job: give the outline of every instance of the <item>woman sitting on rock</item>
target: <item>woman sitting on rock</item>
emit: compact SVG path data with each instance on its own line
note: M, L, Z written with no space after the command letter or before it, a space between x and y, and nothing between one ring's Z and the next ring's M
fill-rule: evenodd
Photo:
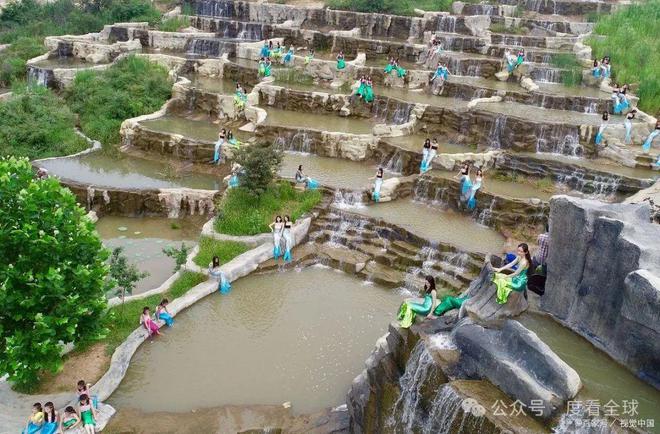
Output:
M169 301L167 298L163 298L157 307L156 312L156 318L165 322L169 328L172 326L174 321L172 316L167 308Z
M374 180L374 189L372 194L372 198L375 202L379 202L380 200L380 193L383 181L383 175L384 173L382 168L378 168L376 175L375 176L371 178L369 178Z
M470 195L467 201L467 208L470 210L474 210L476 206L476 198L475 198L477 191L481 188L483 181L483 173L481 168L477 169L475 181L472 185L470 189Z
M528 246L525 242L518 245L516 259L502 267L494 269L495 273L493 277L493 281L497 288L496 301L500 304L505 304L512 291L523 292L526 288L528 275L531 275L531 267L532 261ZM510 274L505 274L501 272L505 270L510 270L517 265L517 268Z
M231 285L223 272L220 267L220 261L218 256L213 256L212 261L209 265L209 274L213 277L218 280L218 291L223 294L227 294L231 289Z
M41 403L37 402L32 407L32 412L27 421L23 434L32 434L36 433L40 431L43 425L44 421L44 416L43 409Z
M142 324L149 333L149 336L152 337L155 335L160 335L159 328L158 324L152 320L149 307L143 307L143 312L140 318L140 324ZM87 396L86 394L83 395Z
M81 423L80 419L75 409L71 406L67 406L64 411L64 414L61 419L60 424L60 430L64 433L71 431L77 430Z
M420 304L417 299L409 299L404 302L399 309L398 318L399 324L404 328L409 328L414 322L417 315L421 315L427 318L434 316L441 316L449 310L460 308L467 297L444 296L438 304L435 278L429 274L425 278L423 293L423 300Z
M303 184L305 188L312 189L316 189L318 186L318 182L314 180L309 177L307 177L303 171L303 166L299 165L295 175L295 182L298 184Z
M59 427L59 413L55 410L53 402L47 402L44 406L44 423L41 430L41 434L55 434Z

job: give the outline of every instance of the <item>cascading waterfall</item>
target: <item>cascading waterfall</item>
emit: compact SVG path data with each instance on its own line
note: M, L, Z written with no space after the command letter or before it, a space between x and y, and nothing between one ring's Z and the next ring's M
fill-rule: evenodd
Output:
M451 432L453 434L471 434L480 432L485 420L483 416L485 409L478 403L472 400L464 399L449 385L444 385L437 393L431 406L431 411L425 423L421 428L421 432L425 434L447 434Z
M343 239L348 237L352 233L359 237L365 229L369 222L368 220L360 218L356 216L348 215L343 213L338 216L340 218L333 223L331 228L332 234L328 242L331 244L340 244Z
M362 200L363 193L360 191L355 191L336 189L334 195L333 205L341 209L350 208L355 208L364 207Z
M439 18L437 30L440 32L456 33L456 27L457 17L450 15L443 15Z
M235 54L236 42L234 41L229 41L218 38L200 38L196 39L192 39L187 42L185 49L187 54L205 57L220 57L225 53L231 56Z
M295 152L309 154L312 148L312 137L306 132L301 130L290 136L278 136L273 143L274 147L281 150L289 152Z
M218 0L204 0L200 1L194 1L195 9L195 14L204 16L225 17L229 17L233 16L234 8L233 2L230 2Z
M43 86L47 86L48 82L48 76L51 71L33 66L28 66L28 82L34 84Z
M416 183L413 193L413 200L436 206L447 206L447 187L437 187L429 180L425 178L420 178Z
M501 149L502 146L501 141L503 132L506 126L507 118L505 115L498 115L494 122L492 123L487 140L488 146L493 149Z
M477 223L484 226L488 226L492 218L494 208L497 200L493 198L490 203L488 207L479 212L477 219Z
M405 103L397 103L394 112L392 116L392 123L396 125L400 125L405 123L409 121L411 113L413 108L413 105Z
M389 157L389 159L387 155L381 162L379 166L383 168L387 171L396 174L401 174L403 171L403 166L405 158L405 154L399 150L395 150Z
M584 113L591 114L598 113L598 102L592 102L585 106L584 109Z
M420 410L420 402L422 398L422 387L429 377L432 372L431 368L435 363L431 355L426 348L424 343L421 339L416 345L413 350L408 361L405 372L399 381L401 391L399 396L392 409L391 415L386 424L393 428L395 432L412 432L414 427L424 426L425 420L424 414Z
M608 176L600 175L595 175L592 177L587 177L586 171L582 169L577 169L572 172L558 176L558 183L573 189L593 198L608 199L617 193L620 182L620 177L613 175Z
M536 149L536 153L544 152L548 152L556 154L578 157L582 156L584 151L583 146L580 144L578 130L574 127L566 127L562 125L538 125L536 133L537 138Z
M528 65L528 73L534 81L549 83L562 83L562 70L556 68L543 66L539 67L539 66Z

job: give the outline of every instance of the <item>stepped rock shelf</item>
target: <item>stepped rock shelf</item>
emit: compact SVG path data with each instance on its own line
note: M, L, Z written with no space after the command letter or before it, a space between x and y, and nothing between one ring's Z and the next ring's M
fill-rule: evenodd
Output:
M600 433L634 432L612 418L566 412L568 401L639 399L640 418L658 420L660 373L660 276L658 250L657 171L651 168L658 147L644 155L638 147L654 126L655 119L640 111L633 124L633 145L624 144L623 118L614 115L599 147L593 143L604 111L613 111L609 81L569 87L562 84L570 71L554 65L555 56L571 56L588 77L591 51L582 41L593 28L585 15L612 11L622 6L618 1L546 0L509 0L491 3L453 2L450 12L416 12L415 16L363 13L318 7L231 0L185 0L186 28L176 32L155 31L146 23L117 23L91 35L46 37L48 53L28 62L29 75L36 83L64 90L79 70L106 68L132 54L166 66L173 80L172 97L159 111L122 122L119 158L97 151L33 162L69 186L84 207L100 215L99 230L109 245L125 243L151 261L153 252L140 250L149 224L160 228L158 240L195 240L203 218L202 237L246 242L252 249L222 267L235 285L230 295L218 295L213 280L198 285L170 305L178 323L152 344L142 346L144 331L138 328L115 352L111 366L93 390L118 410L119 426L156 426L164 418L179 420L192 410L200 418L207 407L236 432L469 433L575 433L577 420L607 424ZM293 261L285 265L272 259L271 235L232 236L214 231L215 205L223 198L234 155L233 147L222 146L223 164L211 165L219 128L230 129L243 147L272 145L284 152L278 178L291 181L299 165L320 184L322 202L296 222ZM546 294L511 294L508 304L497 305L491 279L500 255L526 239L531 245L546 222L551 226ZM403 329L391 322L402 299L417 295L427 274L436 277L439 295L468 295L463 307ZM483 169L485 177L472 211L460 199L458 171L464 161ZM258 60L265 41L296 48L290 65L273 64L272 77L260 78ZM162 292L171 282L157 257L154 280L139 288L135 297ZM371 75L375 97L370 105L355 96L357 78ZM420 175L424 139L439 139L431 170ZM511 74L505 73L504 53L524 48L526 61ZM383 73L389 57L397 57L407 71L405 78ZM379 203L372 201L373 177L380 166L386 170ZM504 417L492 408L494 403L522 404L524 412ZM447 66L450 76L444 83L428 83L439 61ZM237 82L247 91L244 107L234 103ZM174 217L185 226L185 236L166 226ZM346 55L346 69L337 70L335 58L341 49ZM317 53L308 63L303 59L310 47ZM189 256L188 269L201 272ZM429 49L434 38L443 49ZM132 234L118 234L119 224Z

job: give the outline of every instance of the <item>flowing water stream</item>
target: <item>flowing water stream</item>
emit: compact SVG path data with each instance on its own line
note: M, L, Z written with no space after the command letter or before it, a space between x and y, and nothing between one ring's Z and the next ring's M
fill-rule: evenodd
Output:
M400 294L372 284L367 285L352 276L316 265L302 270L260 275L251 275L233 283L233 289L228 295L212 294L176 317L174 326L152 342L145 343L134 356L126 377L109 402L120 408L132 407L148 411L184 411L227 404L279 404L289 401L296 413L306 413L341 404L354 377L359 374L375 342L387 327L401 301Z
M295 111L283 110L270 107L264 107L268 114L265 121L265 125L299 128L304 128L334 132L339 132L355 134L371 134L374 125L370 121L363 119L344 117L330 114L310 113L303 113Z

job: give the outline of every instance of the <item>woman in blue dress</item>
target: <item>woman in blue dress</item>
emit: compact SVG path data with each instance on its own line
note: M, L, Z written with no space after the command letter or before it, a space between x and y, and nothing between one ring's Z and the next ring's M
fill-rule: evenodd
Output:
M604 131L605 131L608 126L609 117L609 113L608 112L604 112L602 116L602 121L597 133L595 137L595 143L596 145L600 145L602 141Z

